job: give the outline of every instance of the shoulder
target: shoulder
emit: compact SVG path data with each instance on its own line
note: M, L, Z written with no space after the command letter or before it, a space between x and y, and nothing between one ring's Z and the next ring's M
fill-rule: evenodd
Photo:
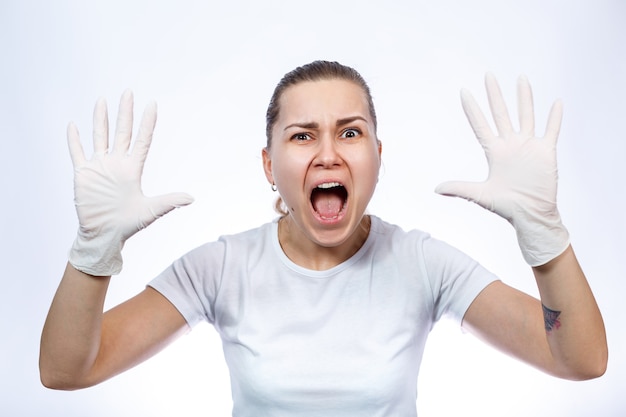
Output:
M263 253L272 247L272 242L276 239L277 231L277 218L276 220L266 223L258 227L234 234L228 235L223 235L218 239L218 243L222 245L228 253L226 255L233 255L237 257L254 257Z
M226 234L219 237L218 241L225 242L237 242L258 241L258 239L269 237L273 230L276 230L278 218L274 220L263 224L257 227L247 230L233 234Z
M393 247L398 247L407 246L415 248L416 246L433 239L429 233L418 229L411 229L407 230L398 225L387 222L375 216L371 216L371 227L370 234L376 245L390 245Z
M375 216L371 216L372 220L371 232L372 246L378 251L382 251L388 253L397 258L401 258L406 257L406 261L418 262L424 265L436 266L440 266L453 263L457 264L460 263L465 267L476 262L475 261L455 247L444 241L434 237L428 232L418 229L411 229L407 230L397 225L389 223Z
M241 258L249 255L251 251L262 249L271 237L271 232L275 226L275 222L268 222L258 227L237 233L233 234L226 234L222 235L216 240L206 242L192 249L179 258L177 262L196 264L202 264L221 263L226 259L234 256Z

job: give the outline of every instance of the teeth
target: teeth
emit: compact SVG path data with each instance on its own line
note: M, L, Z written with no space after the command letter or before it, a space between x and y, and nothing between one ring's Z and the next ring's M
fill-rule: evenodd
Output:
M341 184L337 182L331 182L329 183L324 183L317 186L317 188L326 189L337 187L341 186Z

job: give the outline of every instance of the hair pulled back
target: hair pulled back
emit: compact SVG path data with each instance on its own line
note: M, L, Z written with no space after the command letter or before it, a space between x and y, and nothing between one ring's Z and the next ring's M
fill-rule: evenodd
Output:
M272 130L279 116L280 110L279 102L285 90L291 86L304 82L338 79L352 82L361 87L367 99L370 114L375 130L377 127L377 121L373 101L369 87L363 77L354 69L348 66L332 61L317 60L302 66L298 67L284 75L275 88L266 113L266 125L267 149L270 149L272 141Z

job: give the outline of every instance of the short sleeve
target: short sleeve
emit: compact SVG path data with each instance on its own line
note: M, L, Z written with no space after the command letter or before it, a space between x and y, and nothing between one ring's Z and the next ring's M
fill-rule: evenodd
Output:
M466 254L444 242L433 238L428 238L422 242L422 250L426 265L426 269L433 293L434 307L434 319L438 320L443 317L449 317L460 325L467 310L478 294L487 286L499 278Z
M202 321L214 322L215 317L214 308L215 300L219 286L223 269L224 253L224 243L219 241L205 244L189 252L177 260L151 281L147 284L166 297L178 310L183 316L191 328Z

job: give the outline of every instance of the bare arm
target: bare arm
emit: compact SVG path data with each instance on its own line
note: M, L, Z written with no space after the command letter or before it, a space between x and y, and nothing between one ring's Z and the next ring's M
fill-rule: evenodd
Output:
M541 300L537 300L500 282L493 283L481 292L465 314L464 327L506 352L551 374L570 379L586 379L600 376L605 372L608 355L604 325L598 307L582 270L569 243L569 233L563 224L556 204L558 176L556 148L562 117L562 102L556 101L552 106L544 136L536 137L532 93L529 82L524 76L518 79L518 98L519 130L514 129L505 103L495 77L488 73L485 82L489 103L497 131L493 131L472 95L466 91L461 92L462 106L478 140L485 152L489 168L487 180L480 182L453 181L440 184L436 191L445 195L461 197L474 202L506 219L515 229L523 257L533 269Z
M468 310L463 321L463 327L495 347L554 376L575 380L589 379L601 376L606 371L608 352L604 324L594 296L570 246L565 252L545 265L533 268L540 294L541 301L499 282L492 283L477 297Z
M104 299L111 277L94 277L83 273L68 264L61 282L53 301L42 333L39 365L42 383L48 388L71 390L95 385L136 365L152 356L189 329L186 322L176 308L158 292L149 287L133 298L103 314Z
M79 221L78 234L70 251L68 265L53 301L42 333L40 357L41 380L45 386L61 389L76 389L96 384L131 367L152 355L185 330L187 326L183 317L161 294L150 288L103 315L104 300L111 277L122 270L122 249L127 239L173 209L191 203L192 197L183 193L174 193L153 197L146 197L141 190L141 179L143 168L151 142L156 121L156 103L148 105L141 120L134 146L130 147L133 122L133 94L126 90L120 101L114 144L109 145L108 115L105 100L98 100L94 112L93 144L94 152L90 160L85 156L77 128L73 123L68 126L68 144L74 169L74 199Z

